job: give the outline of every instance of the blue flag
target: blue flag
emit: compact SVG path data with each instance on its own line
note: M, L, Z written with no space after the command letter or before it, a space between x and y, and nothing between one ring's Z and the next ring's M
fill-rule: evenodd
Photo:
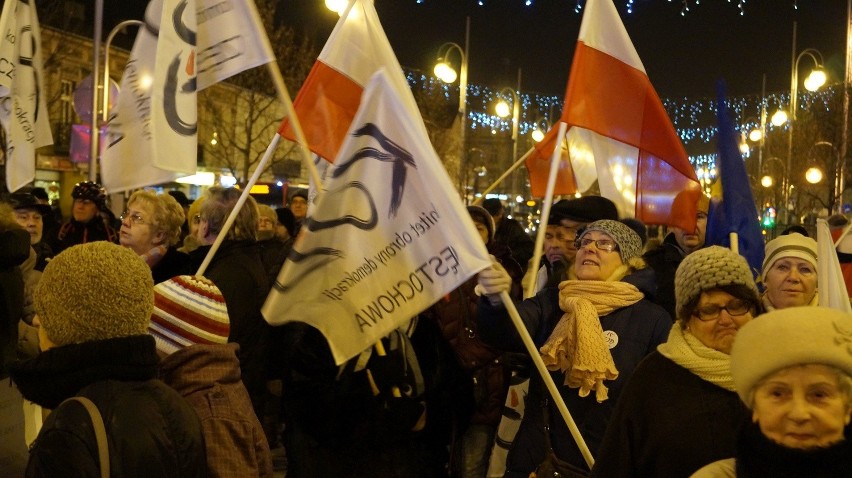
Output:
M717 162L718 180L721 186L721 197L714 195L708 217L705 245L716 245L731 248L730 233L738 233L738 252L746 259L755 275L759 275L764 257L764 241L750 184L738 146L736 132L727 111L724 99L726 91L724 82L720 81L717 88L717 110L718 124L717 147Z

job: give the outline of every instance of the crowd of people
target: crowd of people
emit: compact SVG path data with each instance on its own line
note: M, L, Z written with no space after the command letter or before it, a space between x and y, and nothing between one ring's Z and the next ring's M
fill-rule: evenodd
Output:
M2 367L30 406L43 408L44 423L31 431L26 476L100 476L107 465L112 476L288 477L626 477L849 477L852 470L849 436L852 413L852 316L818 305L818 246L805 230L789 231L766 243L762 270L752 270L744 258L728 249L704 244L710 203L703 196L696 206L695 229L669 228L665 237L649 239L644 223L620 216L610 200L592 195L555 201L545 226L543 250L496 197L466 209L493 261L490 266L382 339L382 344L337 366L326 338L316 329L299 321L271 327L260 310L311 210L307 191L298 190L277 210L248 198L230 228L224 227L241 194L237 189L212 187L192 201L179 191L132 193L121 216L112 216L103 187L87 180L73 187L71 215L65 223L39 187L8 194L0 204L0 283ZM506 291L559 393L552 397L501 297ZM559 401L566 405L574 424L564 421ZM852 254L840 239L839 258Z

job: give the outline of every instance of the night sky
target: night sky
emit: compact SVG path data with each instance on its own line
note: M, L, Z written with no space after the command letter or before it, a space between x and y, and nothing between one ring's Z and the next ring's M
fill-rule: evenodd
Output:
M747 0L742 17L736 0L688 0L689 11L682 17L683 0L633 0L633 13L627 13L626 0L614 0L653 85L662 97L714 97L716 79L725 78L731 96L760 94L763 73L767 75L767 93L789 91L793 22L797 20L797 51L814 47L823 54L832 82L841 81L844 74L846 37L847 0ZM515 86L518 68L522 69L522 91L562 96L564 90L582 16L575 12L576 0L533 0L532 6L524 6L524 0L484 0L485 6L478 6L476 0L396 0L374 0L377 10L390 42L403 66L430 72L441 44L448 41L463 44L465 17L471 17L470 82L496 87ZM324 7L324 0L281 0L279 14L284 22L313 38L319 50L324 44L338 17ZM146 2L138 0L106 3L108 23L127 18L141 18ZM801 64L811 66L809 59L803 58Z

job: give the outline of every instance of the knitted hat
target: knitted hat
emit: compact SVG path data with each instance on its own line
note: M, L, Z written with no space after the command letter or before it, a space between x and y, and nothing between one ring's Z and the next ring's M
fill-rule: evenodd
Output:
M599 231L609 235L618 246L621 259L623 263L627 263L628 260L635 257L640 257L642 253L642 244L641 239L636 232L626 225L615 220L607 220L596 221L583 228L578 235L578 241L590 231Z
M73 344L112 338L146 334L153 303L153 282L150 268L133 250L105 241L97 241L71 247L54 257L47 265L33 295L35 310L49 339L57 345Z
M488 231L488 242L490 242L494 237L495 228L494 221L490 213L482 207L476 206L467 206L467 209L473 221L483 224Z
M72 198L77 199L91 200L96 203L99 207L105 203L106 197L105 189L99 183L88 181L84 181L75 184L74 188L72 190Z
M750 393L759 382L772 373L787 367L803 364L821 364L835 367L852 377L852 315L833 309L815 306L806 306L773 310L750 321L737 332L731 354L731 370L736 389L741 399L747 403Z
M568 219L580 222L591 222L608 219L613 220L618 220L618 212L614 203L609 199L599 196L590 195L578 198L561 200L553 204L549 221L552 218L556 220Z
M175 277L154 286L154 306L148 331L156 340L157 349L167 355L194 344L227 344L230 330L229 318L224 298L216 285L210 280L200 276L191 276L185 275Z
M767 243L765 247L765 257L762 267L762 277L764 281L767 272L778 259L785 257L794 257L810 262L816 269L817 265L817 244L815 240L797 233L791 233L791 234L780 236Z
M688 319L690 311L685 310L686 306L705 291L728 285L742 285L747 287L753 295L752 299L754 303L758 303L758 291L747 261L741 256L726 248L718 246L711 246L696 251L686 256L677 269L674 280L677 318L684 321Z

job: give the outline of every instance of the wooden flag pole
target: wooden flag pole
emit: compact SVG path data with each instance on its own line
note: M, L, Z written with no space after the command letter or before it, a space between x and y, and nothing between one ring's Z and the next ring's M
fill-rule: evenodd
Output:
M531 269L534 278L537 277L537 273L540 263L546 227L552 204L552 200L558 171L558 164L561 159L561 150L562 142L567 130L567 124L560 121L557 139L552 156L545 196L542 202L542 211L537 232ZM535 294L536 280L531 280L523 297L531 297Z
M489 193L505 180L508 176L524 163L527 158L534 152L534 148L531 148L497 179L490 185L486 188L479 198L475 198L472 205L479 206L488 193Z
M594 459L567 407L540 355L513 302L506 291L502 291L500 297L531 358L543 380L550 394L587 464L590 470L594 464Z
M203 276L212 259L229 231L242 207L248 198L250 190L254 185L270 160L273 153L277 147L281 137L277 132L266 150L260 162L244 188L239 198L199 268L195 274L199 276Z
M734 232L730 232L729 235L730 244L730 248L734 253L739 254L739 250L738 233Z

